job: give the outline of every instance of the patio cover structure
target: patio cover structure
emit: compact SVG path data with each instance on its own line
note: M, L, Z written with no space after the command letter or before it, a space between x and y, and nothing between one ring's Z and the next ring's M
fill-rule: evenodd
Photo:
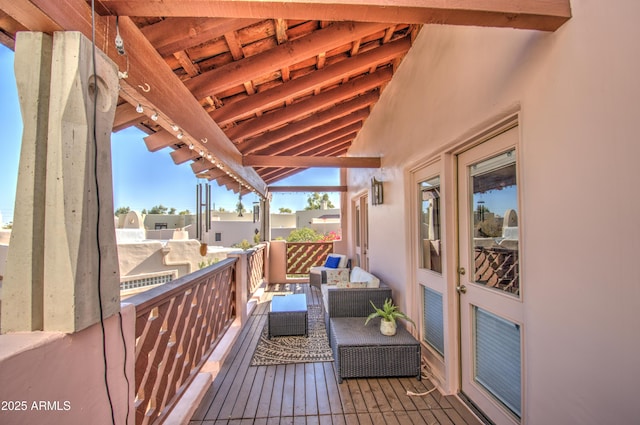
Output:
M348 148L424 24L491 26L554 31L570 17L569 0L538 1L526 0L513 2L472 0L450 4L432 0L390 2L378 0L335 2L298 0L291 2L234 0L230 1L132 1L104 0L95 2L96 45L117 64L120 74L120 90L113 131L135 125L146 133L145 142L150 151L169 151L176 164L189 162L195 174L236 191L254 191L264 197L272 184L309 167L380 167L380 158L348 158ZM91 1L71 0L62 3L42 0L0 1L0 42L12 48L17 31L79 31L91 39L92 31Z

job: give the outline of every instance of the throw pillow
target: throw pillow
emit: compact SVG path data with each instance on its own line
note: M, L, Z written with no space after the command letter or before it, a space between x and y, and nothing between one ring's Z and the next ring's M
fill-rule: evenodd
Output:
M332 269L324 271L326 278L326 283L329 285L335 285L340 282L349 282L349 270L345 269Z
M338 288L366 288L367 286L367 282L340 282L336 284Z
M340 258L338 257L328 256L325 263L325 267L334 269L338 267L340 260Z

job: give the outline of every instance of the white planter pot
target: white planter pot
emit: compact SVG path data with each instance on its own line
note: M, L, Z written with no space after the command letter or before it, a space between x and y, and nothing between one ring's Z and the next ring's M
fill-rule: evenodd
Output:
M381 320L380 325L380 332L384 335L388 336L392 336L396 334L396 323L392 321L389 321Z

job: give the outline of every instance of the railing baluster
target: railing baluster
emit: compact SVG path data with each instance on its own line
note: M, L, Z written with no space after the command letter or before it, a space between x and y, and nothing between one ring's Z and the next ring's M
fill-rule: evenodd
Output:
M308 274L311 267L315 266L322 265L327 255L333 252L333 242L298 242L294 243L287 243L287 274Z
M236 258L231 258L138 295L126 300L136 306L136 425L162 423L215 347L224 332L235 319L235 276Z
M262 285L264 279L265 249L265 245L259 245L254 247L252 251L248 256L248 294L251 295Z

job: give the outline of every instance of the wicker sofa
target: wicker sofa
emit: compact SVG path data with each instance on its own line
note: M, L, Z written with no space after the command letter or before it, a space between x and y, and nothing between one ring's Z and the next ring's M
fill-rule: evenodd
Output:
M379 278L359 267L355 267L346 273L340 270L327 271L327 277L328 283L320 285L325 309L328 316L338 317L368 316L373 310L368 300L373 301L376 305L384 303L386 298L391 298L391 289L381 282Z
M363 273L356 267L352 273L353 278L362 279L369 277L366 282L344 282L340 284L322 284L322 289L326 312L325 316L328 335L334 358L336 374L340 382L345 378L369 377L414 376L420 379L420 343L399 324L397 335L392 337L383 336L379 330L379 320L375 320L365 326L366 317L374 311L371 302L380 307L385 300L392 297L392 290L373 275L363 271Z
M346 256L341 254L332 253L327 256L327 259L334 257L338 259L338 263L336 268L327 267L326 265L320 266L310 267L309 278L310 285L321 289L321 285L342 280L344 276L348 277L351 272L351 261Z

